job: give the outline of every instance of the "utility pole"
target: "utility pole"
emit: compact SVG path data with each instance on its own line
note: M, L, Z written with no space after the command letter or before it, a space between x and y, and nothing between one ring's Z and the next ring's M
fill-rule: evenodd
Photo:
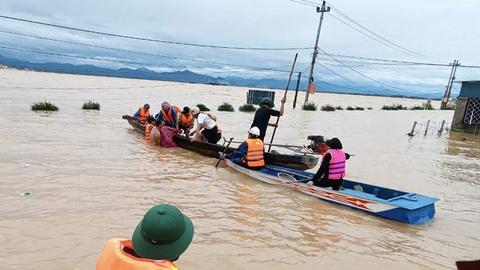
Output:
M452 65L452 69L450 74L449 79L444 95L442 99L441 105L441 109L446 109L447 107L454 81L456 78L455 76L457 68L460 64L458 60L455 59Z
M298 93L301 79L302 73L303 72L299 72L298 75L296 87L294 99L293 105L293 109L295 109L297 100Z
M320 33L325 12L329 12L331 8L326 6L326 1L323 1L322 4L321 8L317 6L316 11L321 14L318 28L317 33L312 60L310 68L310 74L308 79L308 83L307 90L305 98L305 103L309 102L308 101L309 95L309 89L314 82L313 76L315 61L318 54L318 45L319 41Z

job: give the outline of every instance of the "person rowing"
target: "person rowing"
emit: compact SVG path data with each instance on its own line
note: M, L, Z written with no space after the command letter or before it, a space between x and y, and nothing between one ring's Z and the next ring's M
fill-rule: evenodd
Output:
M269 123L270 117L273 116L279 117L283 115L284 111L284 105L286 100L284 96L281 100L281 106L279 111L270 108L269 105L273 102L268 98L263 98L260 104L260 107L256 110L254 118L251 127L255 127L259 128L260 132L259 138L263 141L266 134L267 126L276 126L275 124Z
M178 115L179 111L176 106L172 106L171 104L167 102L163 102L161 106L161 109L159 113L155 116L155 120L162 125L167 127L176 128L177 124Z
M337 138L333 138L325 142L329 149L325 152L323 156L321 165L317 172L312 179L308 181L308 185L313 185L321 187L332 187L333 190L339 190L341 186L345 175L346 169L346 162L350 157L350 155L342 150L343 148L341 141Z
M219 157L222 159L228 158L228 159L237 164L246 168L258 170L265 166L264 155L264 145L262 140L260 140L260 131L258 127L252 127L248 132L248 138L232 153L228 155Z
M149 108L150 110L150 105L148 104L144 104L144 106L143 106L137 110L133 117L140 123L144 125L150 115Z
M137 226L132 236L131 240L117 238L113 238L108 241L97 260L96 265L96 270L178 270L174 263L186 250L192 242L194 233L194 227L192 221L178 209L174 206L169 204L161 204L153 207L145 214L142 220Z

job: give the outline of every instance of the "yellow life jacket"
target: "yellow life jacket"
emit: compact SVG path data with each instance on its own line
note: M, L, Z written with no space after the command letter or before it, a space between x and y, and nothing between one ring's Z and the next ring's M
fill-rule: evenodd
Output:
M108 241L98 259L96 265L96 270L179 270L171 261L163 260L154 260L137 257L125 251L128 250L133 250L132 243L130 240L125 240L114 238Z
M248 139L246 140L247 146L247 152L244 158L244 161L248 167L262 167L265 165L264 156L264 146L263 142L259 139L255 139Z

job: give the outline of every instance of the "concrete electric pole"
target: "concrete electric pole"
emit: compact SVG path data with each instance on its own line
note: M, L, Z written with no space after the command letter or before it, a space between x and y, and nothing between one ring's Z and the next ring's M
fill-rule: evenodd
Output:
M314 82L313 76L315 61L318 54L318 45L319 41L320 33L325 12L329 12L331 8L326 6L326 1L323 1L322 4L321 8L319 7L316 8L317 13L321 13L319 24L318 28L317 33L312 60L310 68L310 74L309 74L307 90L305 98L305 103L309 102L308 101L309 95L309 89L314 86L312 85Z
M452 65L452 69L450 74L448 83L443 97L441 103L441 109L446 109L448 104L451 93L451 92L455 78L457 78L455 76L457 68L460 64L458 60L455 59Z

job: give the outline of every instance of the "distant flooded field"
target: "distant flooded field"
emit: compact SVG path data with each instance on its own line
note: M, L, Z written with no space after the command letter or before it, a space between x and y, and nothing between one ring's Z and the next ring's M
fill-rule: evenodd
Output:
M245 103L248 88L99 77L80 76L0 69L0 194L2 198L0 208L1 269L94 269L96 257L107 240L113 237L129 238L146 210L156 203L168 202L176 205L192 218L196 230L192 245L178 262L179 269L313 269L321 266L326 269L455 269L455 260L480 259L480 136L449 134L408 137L413 121L439 123L443 120L451 121L454 111L382 111L381 106L399 103L407 107L423 104L423 100L316 93L309 98L318 105L363 106L365 111L306 112L300 109L305 96L300 92L297 109L292 109L293 91L288 94L285 116L281 118L275 143L304 144L308 135L322 135L341 138L346 151L355 155L348 162L347 178L440 198L436 216L431 223L418 226L401 224L328 203L285 188L260 183L223 166L215 170L216 161L183 149L162 149L146 145L142 136L138 134L120 117L124 114L132 114L145 102L151 103L153 113L159 112L161 101L168 101L181 107L204 103L217 115L226 138L244 139L254 114L239 112L238 107ZM34 112L29 109L34 102L48 100L59 107L59 112ZM82 111L82 104L90 100L100 102L100 111ZM217 106L226 101L234 104L235 112L216 112ZM277 104L283 92L277 91Z

